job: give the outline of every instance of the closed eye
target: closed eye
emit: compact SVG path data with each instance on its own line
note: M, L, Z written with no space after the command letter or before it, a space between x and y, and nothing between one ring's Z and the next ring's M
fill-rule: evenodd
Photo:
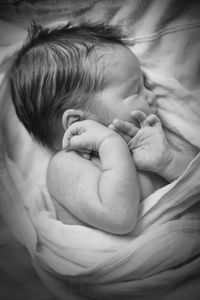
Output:
M147 82L147 78L145 74L143 72L142 77L143 84L146 88Z
M142 73L139 83L138 89L138 93L142 92L143 88L143 87L147 86L145 85L146 81L146 76Z
M135 96L139 94L141 90L143 85L143 81L139 75L138 78L134 78L132 81L131 79L127 85L126 83L126 87L124 91L122 91L122 98L126 98L133 95L134 96L135 94Z

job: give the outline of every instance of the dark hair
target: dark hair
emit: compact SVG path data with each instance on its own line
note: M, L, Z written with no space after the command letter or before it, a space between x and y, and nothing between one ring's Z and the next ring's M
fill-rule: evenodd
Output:
M61 121L62 115L65 110L71 108L77 108L86 109L90 97L102 89L106 84L103 68L99 68L97 63L103 57L97 54L96 50L98 47L118 45L124 45L123 36L119 28L114 26L110 26L103 24L84 24L77 26L73 26L69 23L63 26L59 26L52 28L43 27L33 22L29 28L27 40L18 53L10 71L10 82L12 97L17 115L28 131L39 143L53 150L59 150L58 144L61 140L60 132L63 132Z

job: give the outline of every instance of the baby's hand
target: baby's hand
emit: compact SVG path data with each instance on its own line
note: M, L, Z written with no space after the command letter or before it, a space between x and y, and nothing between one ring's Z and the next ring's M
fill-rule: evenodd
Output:
M98 152L100 146L106 138L117 135L117 133L97 122L92 120L82 120L84 121L79 121L72 124L65 132L62 143L62 148L68 150L72 150L77 151L82 154L85 158L89 158L91 152Z
M161 123L159 119L156 115L152 114L148 116L142 111L133 111L131 114L134 124L120 120L114 120L113 123L114 129L123 136L126 140L134 158L136 166L138 170L144 170L154 172L158 174L162 173L163 170L168 164L171 160L173 155L172 150L168 142L162 129Z

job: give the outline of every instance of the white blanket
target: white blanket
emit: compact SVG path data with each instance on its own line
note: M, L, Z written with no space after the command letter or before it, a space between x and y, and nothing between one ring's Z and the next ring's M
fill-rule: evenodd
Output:
M28 250L39 275L51 291L60 298L83 299L74 294L74 289L78 290L81 294L95 299L99 297L111 299L161 299L189 299L199 299L200 251L200 154L195 158L179 179L151 195L141 203L138 223L132 236L115 236L93 229L76 225L66 225L56 219L56 211L45 185L45 173L49 158L49 153L34 143L16 117L10 98L5 75L14 52L18 49L27 32L11 22L0 21L3 28L13 28L18 34L18 44L15 37L3 39L0 54L1 87L0 92L1 122L0 167L1 213L7 224L18 239ZM151 1L147 4L143 1L125 1L125 5L118 5L110 23L126 24L132 45L131 49L138 55L148 79L148 83L157 96L158 112L171 143L182 150L197 151L200 147L200 87L200 72L199 68L200 58L199 46L200 22L198 17L200 10L199 5L194 1L190 5L186 3L182 10L176 1ZM86 16L91 18L101 5L99 1ZM102 17L111 8L104 4L102 8Z

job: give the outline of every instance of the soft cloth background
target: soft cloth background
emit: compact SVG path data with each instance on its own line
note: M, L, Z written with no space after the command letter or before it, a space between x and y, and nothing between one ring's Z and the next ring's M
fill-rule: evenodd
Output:
M11 179L4 169L5 165L1 162L2 177L4 186L1 185L1 212L6 222L21 242L34 257L34 244L37 238L31 223L22 207L17 204L25 193L26 197L23 200L26 207L31 213L33 223L40 231L45 247L37 249L41 256L41 261L47 267L49 263L53 263L52 255L49 251L52 247L52 237L47 235L48 225L52 224L55 213L47 196L42 204L39 200L38 205L32 207L31 202L38 190L34 191L35 184L40 187L45 181L44 175L49 156L44 150L39 148L29 137L24 129L17 119L14 112L4 78L7 69L12 59L12 55L20 46L26 35L27 23L33 18L43 23L50 23L65 20L73 20L77 23L85 20L104 21L114 24L121 24L129 36L133 51L137 54L152 83L154 89L158 97L159 113L173 143L177 144L181 148L193 149L200 146L199 137L199 98L200 71L199 67L200 57L199 45L200 27L200 8L199 1L178 1L173 0L159 1L133 1L88 1L0 1L0 35L1 109L1 126L5 142L4 146L9 158L16 164L17 169L9 162L12 173ZM5 259L5 264L1 265L3 284L1 283L3 299L31 299L31 293L35 299L39 295L44 299L50 297L29 266L29 259L21 261L21 268L16 264L14 256L14 248L16 257L26 253L16 242L11 234L10 243L6 245L7 229L1 234L3 247L1 252ZM193 274L193 278L186 280L183 271L179 277L183 278L174 285L166 282L171 275L171 283L177 280L176 273L165 274L162 278L158 276L150 280L149 287L146 280L147 295L141 294L142 286L135 284L135 290L141 298L154 299L162 295L162 299L187 299L192 292L192 299L198 299L198 261L196 261L196 269L189 264L186 274ZM188 258L198 255L199 243L198 237L199 223L187 225L181 223L177 226L172 226L179 235L170 238L163 251L167 248L169 261L173 263L168 247L174 245L171 256L180 259L179 254L182 250L181 245L192 244L191 248L185 248L184 256ZM172 217L175 210L173 208L169 209L169 214L165 214L165 210L157 209L153 215L147 211L159 200L155 197L153 201L147 201L144 208L145 221L138 224L139 232L150 224L154 225L157 219L157 224L165 222L166 215ZM59 282L52 279L35 263L37 271L52 291L64 299L67 292ZM199 167L197 159L191 172L196 174L190 185L195 190L198 198ZM85 253L86 264L92 262L92 256ZM8 292L8 286L16 286L15 294ZM187 232L194 231L194 241L189 234L181 234L185 229ZM108 244L103 246L107 247L112 244L111 250L113 251L113 245L109 239ZM183 180L180 185L190 187ZM48 212L43 210L43 205L48 206ZM55 256L55 270L59 265L57 261ZM147 253L144 257L144 267L146 266L145 259L148 257ZM39 290L33 289L34 281ZM192 211L192 218L187 214L187 218L191 219L195 216ZM178 236L180 239L180 243L175 244ZM53 251L58 251L56 242ZM77 237L81 234L81 230L77 230ZM19 228L26 224L24 231ZM18 215L21 219L21 225L17 219ZM155 286L159 287L155 295ZM8 192L7 186L13 187ZM156 234L162 233L163 227ZM164 267L161 259L160 268ZM12 186L14 178L16 186ZM118 248L117 240L114 247ZM16 201L13 204L13 194ZM55 241L60 239L55 235ZM74 297L69 293L67 297ZM171 230L169 225L166 230ZM8 213L12 206L12 212ZM116 272L114 276L120 276ZM27 286L27 282L33 283ZM11 265L17 267L12 269ZM87 239L84 244L88 244ZM97 249L101 246L97 244ZM194 271L189 272L189 268ZM45 225L44 220L48 221ZM17 225L14 229L13 224ZM4 276L5 272L8 276Z

